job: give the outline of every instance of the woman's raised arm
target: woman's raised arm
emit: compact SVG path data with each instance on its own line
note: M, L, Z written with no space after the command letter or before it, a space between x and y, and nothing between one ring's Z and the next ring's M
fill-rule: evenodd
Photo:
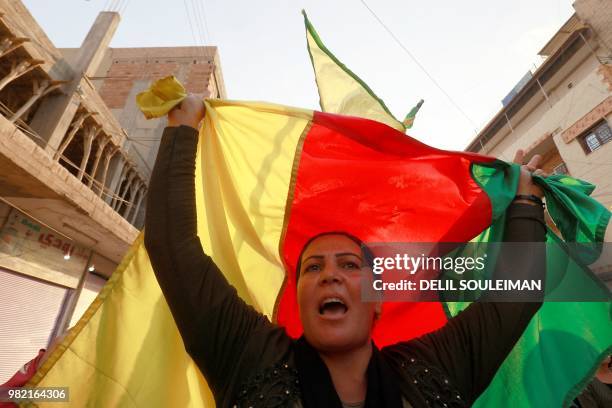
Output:
M528 302L513 299L520 299L521 293L514 293L502 299L491 297L486 300L475 302L448 322L443 328L412 341L392 346L398 350L413 353L443 368L464 399L471 405L488 386L499 368L523 333L534 315L541 308L542 293L535 294ZM495 275L519 280L526 279L540 279L545 283L546 261L546 253L544 243L546 236L546 227L543 208L537 204L537 197L543 197L543 191L532 181L532 173L543 174L538 168L540 159L537 155L527 164L522 166L516 200L507 209L504 242L524 243L521 247L521 256L516 256L516 251L502 251L497 263ZM520 165L523 161L523 154L520 150L514 160Z
M217 400L224 397L232 381L237 379L236 370L249 370L242 357L253 332L268 333L275 329L266 317L257 312L240 298L209 256L204 253L197 234L195 194L195 162L198 140L197 126L204 114L202 100L194 97L188 99L169 115L169 127L164 130L149 188L145 228L145 245L158 281L183 339L185 348L204 374Z

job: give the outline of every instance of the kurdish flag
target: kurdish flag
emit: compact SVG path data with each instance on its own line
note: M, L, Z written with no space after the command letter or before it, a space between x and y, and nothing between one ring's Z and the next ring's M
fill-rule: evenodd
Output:
M401 122L396 119L384 103L367 84L337 58L324 44L303 10L306 31L307 47L315 75L315 79L320 100L320 106L323 112L334 113L371 119L388 125L399 131L404 132L412 127L417 114L424 102L423 98L416 104Z
M295 267L301 246L315 233L342 229L367 241L465 242L484 233L494 234L488 228L501 218L516 189L519 167L476 154L439 150L421 143L384 124L375 121L269 104L206 100L207 113L200 134L196 171L198 232L203 247L210 254L241 297L296 336L302 333L295 300ZM70 406L157 407L175 406L214 407L206 382L186 353L179 334L152 271L141 235L88 311L32 379L30 386L70 386ZM598 302L587 305L553 304L531 322L520 349L504 369L507 374L516 370L516 377L502 377L483 404L491 406L545 405L565 399L568 390L557 385L577 384L588 376L595 359L611 348L610 302ZM438 328L466 305L434 303L387 303L374 335L378 346L409 339ZM139 96L140 106L148 117L161 116L182 99L185 90L171 77L158 81L149 92ZM605 229L610 214L584 194L558 179L548 193L575 203L587 202L592 205L591 228ZM565 206L568 224L585 236L589 233L573 215L575 206ZM531 377L524 367L552 367L544 376ZM569 348L576 345L575 338L583 346L580 351L589 353L571 357ZM508 381L513 393L506 395L503 381ZM549 335L538 338L544 327L550 329ZM38 403L42 406L56 407L62 405Z
M567 406L578 395L597 365L610 351L612 340L610 292L593 276L587 266L597 259L611 213L589 197L595 186L569 177L555 176L538 180L545 189L548 212L567 243L592 243L592 251L580 250L581 254L591 254L587 259L575 260L568 256L569 249L550 230L547 236L547 285L556 287L545 299L558 301L543 306L502 366L491 384L476 402L475 406ZM307 45L314 71L322 110L329 113L344 114L377 120L403 132L411 128L424 100L419 101L400 123L366 83L336 58L322 42L314 27L303 11L306 29ZM472 175L489 196L493 210L491 226L472 241L483 243L481 251L490 252L486 242L500 242L503 238L505 221L504 212L516 189L516 169L498 161L488 165L476 164L472 167ZM448 317L454 316L470 304L444 301L443 306ZM599 299L604 303L559 303L558 299L568 299L572 293L590 300ZM572 361L559 358L570 353L583 356Z
M324 45L314 27L310 22L305 12L302 11L306 28L307 47L312 64L320 100L321 111L371 119L388 125L401 132L405 132L406 128L403 122L396 119L382 100L373 92L371 88L352 71L336 58L334 54Z

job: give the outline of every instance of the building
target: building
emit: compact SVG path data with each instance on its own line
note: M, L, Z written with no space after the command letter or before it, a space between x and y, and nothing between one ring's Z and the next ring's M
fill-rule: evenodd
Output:
M526 151L528 157L538 154L543 156L544 170L550 173L561 173L585 180L597 186L592 196L612 210L612 130L612 10L606 2L595 0L577 0L574 4L575 12L542 49L538 54L543 57L543 62L536 70L525 75L504 100L502 108L467 146L466 150L511 160L515 152L520 148ZM612 255L608 250L594 269L608 285L612 285ZM612 228L608 228L605 241L612 242Z
M136 93L146 88L152 79L172 74L180 78L190 92L205 96L224 97L225 93L216 47L112 49L108 46L121 18L116 12L100 12L79 49L58 50L22 3L15 0L0 0L0 300L0 384L47 345L50 339L75 323L100 290L138 234L144 219L144 203L152 165L165 121L146 121L136 109L134 98Z
M96 70L89 79L110 111L117 119L126 135L125 149L133 165L144 178L145 184L148 183L161 135L166 124L165 120L147 121L139 110L135 102L136 95L148 88L152 81L170 75L177 77L189 92L205 97L225 98L226 94L216 47L156 47L151 48L107 48ZM140 228L144 222L144 206L137 206L138 210L132 214L136 225ZM68 61L74 61L80 49L60 49ZM120 174L115 181L126 178Z

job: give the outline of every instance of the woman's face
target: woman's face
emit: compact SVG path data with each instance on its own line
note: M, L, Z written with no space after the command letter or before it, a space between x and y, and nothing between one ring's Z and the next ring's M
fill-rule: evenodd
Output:
M331 352L346 351L362 346L370 341L371 333L375 315L381 304L361 302L362 273L371 278L370 268L361 268L365 264L360 246L348 237L341 235L324 235L314 239L303 252L297 289L297 298L305 336L309 343L318 350Z

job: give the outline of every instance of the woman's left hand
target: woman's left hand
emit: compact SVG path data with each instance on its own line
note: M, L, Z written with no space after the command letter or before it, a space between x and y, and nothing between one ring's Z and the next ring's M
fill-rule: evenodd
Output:
M519 149L516 153L513 162L517 164L521 165L521 172L517 191L517 195L534 195L541 198L545 195L541 187L535 184L531 175L538 175L543 177L547 176L541 168L542 156L537 154L532 157L527 164L524 164L525 154L523 150Z

